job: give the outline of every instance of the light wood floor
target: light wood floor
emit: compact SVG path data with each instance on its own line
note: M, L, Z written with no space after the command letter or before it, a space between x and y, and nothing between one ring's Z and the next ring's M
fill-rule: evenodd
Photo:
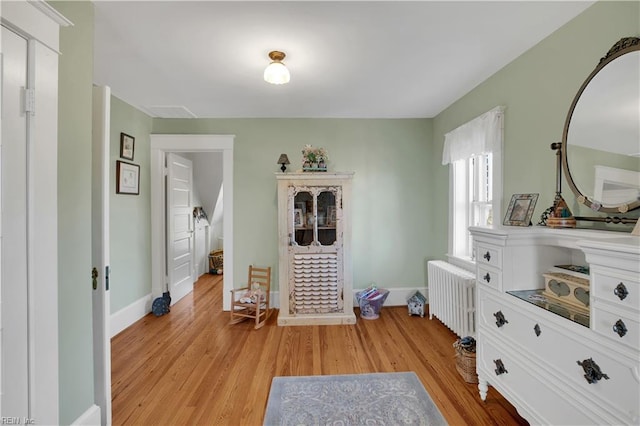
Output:
M194 292L177 303L168 315L160 317L148 315L112 339L112 371L113 425L261 425L273 376L346 374L381 372L414 371L450 425L517 425L526 423L509 403L491 387L486 402L480 401L476 385L465 383L456 371L452 345L457 337L437 320L408 315L406 307L384 307L380 318L372 321L358 319L356 326L310 326L280 327L276 325L277 312L263 329L254 330L250 322L228 325L229 313L222 311L222 276L205 275L196 283Z

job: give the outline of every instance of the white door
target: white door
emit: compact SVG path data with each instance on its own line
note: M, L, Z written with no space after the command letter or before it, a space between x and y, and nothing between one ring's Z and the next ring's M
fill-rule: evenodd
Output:
M167 153L167 276L173 304L193 290L193 236L192 177L193 173L191 161L174 153Z
M100 407L101 425L111 425L111 370L110 329L109 254L110 247L109 238L109 208L110 186L109 181L110 141L110 103L111 93L109 87L93 87L93 93L92 158L93 162L92 175L92 251L93 279L92 306L94 366L94 400L96 405Z
M28 367L29 351L28 332L27 249L27 121L23 106L24 90L27 85L27 40L2 26L2 134L0 156L1 182L0 273L0 308L1 392L0 412L4 419L8 416L29 417L29 372Z

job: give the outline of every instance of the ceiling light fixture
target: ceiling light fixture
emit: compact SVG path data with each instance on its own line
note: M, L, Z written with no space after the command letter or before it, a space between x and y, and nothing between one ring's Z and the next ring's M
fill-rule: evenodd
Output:
M269 57L272 61L267 67L264 72L264 80L269 83L278 85L288 83L290 80L290 74L288 70L282 61L286 56L284 52L276 51L269 52Z

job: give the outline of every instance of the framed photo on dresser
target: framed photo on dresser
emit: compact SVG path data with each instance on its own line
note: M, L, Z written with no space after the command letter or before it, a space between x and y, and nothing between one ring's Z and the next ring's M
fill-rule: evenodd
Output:
M530 194L515 194L513 195L503 222L503 225L516 226L524 226L526 227L531 225L531 219L539 194L537 193Z

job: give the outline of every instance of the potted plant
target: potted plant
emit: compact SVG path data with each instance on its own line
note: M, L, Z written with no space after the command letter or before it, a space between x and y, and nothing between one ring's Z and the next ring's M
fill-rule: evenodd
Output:
M311 145L307 144L302 151L303 170L315 170L326 171L326 162L328 158L327 151L323 148L315 148Z

